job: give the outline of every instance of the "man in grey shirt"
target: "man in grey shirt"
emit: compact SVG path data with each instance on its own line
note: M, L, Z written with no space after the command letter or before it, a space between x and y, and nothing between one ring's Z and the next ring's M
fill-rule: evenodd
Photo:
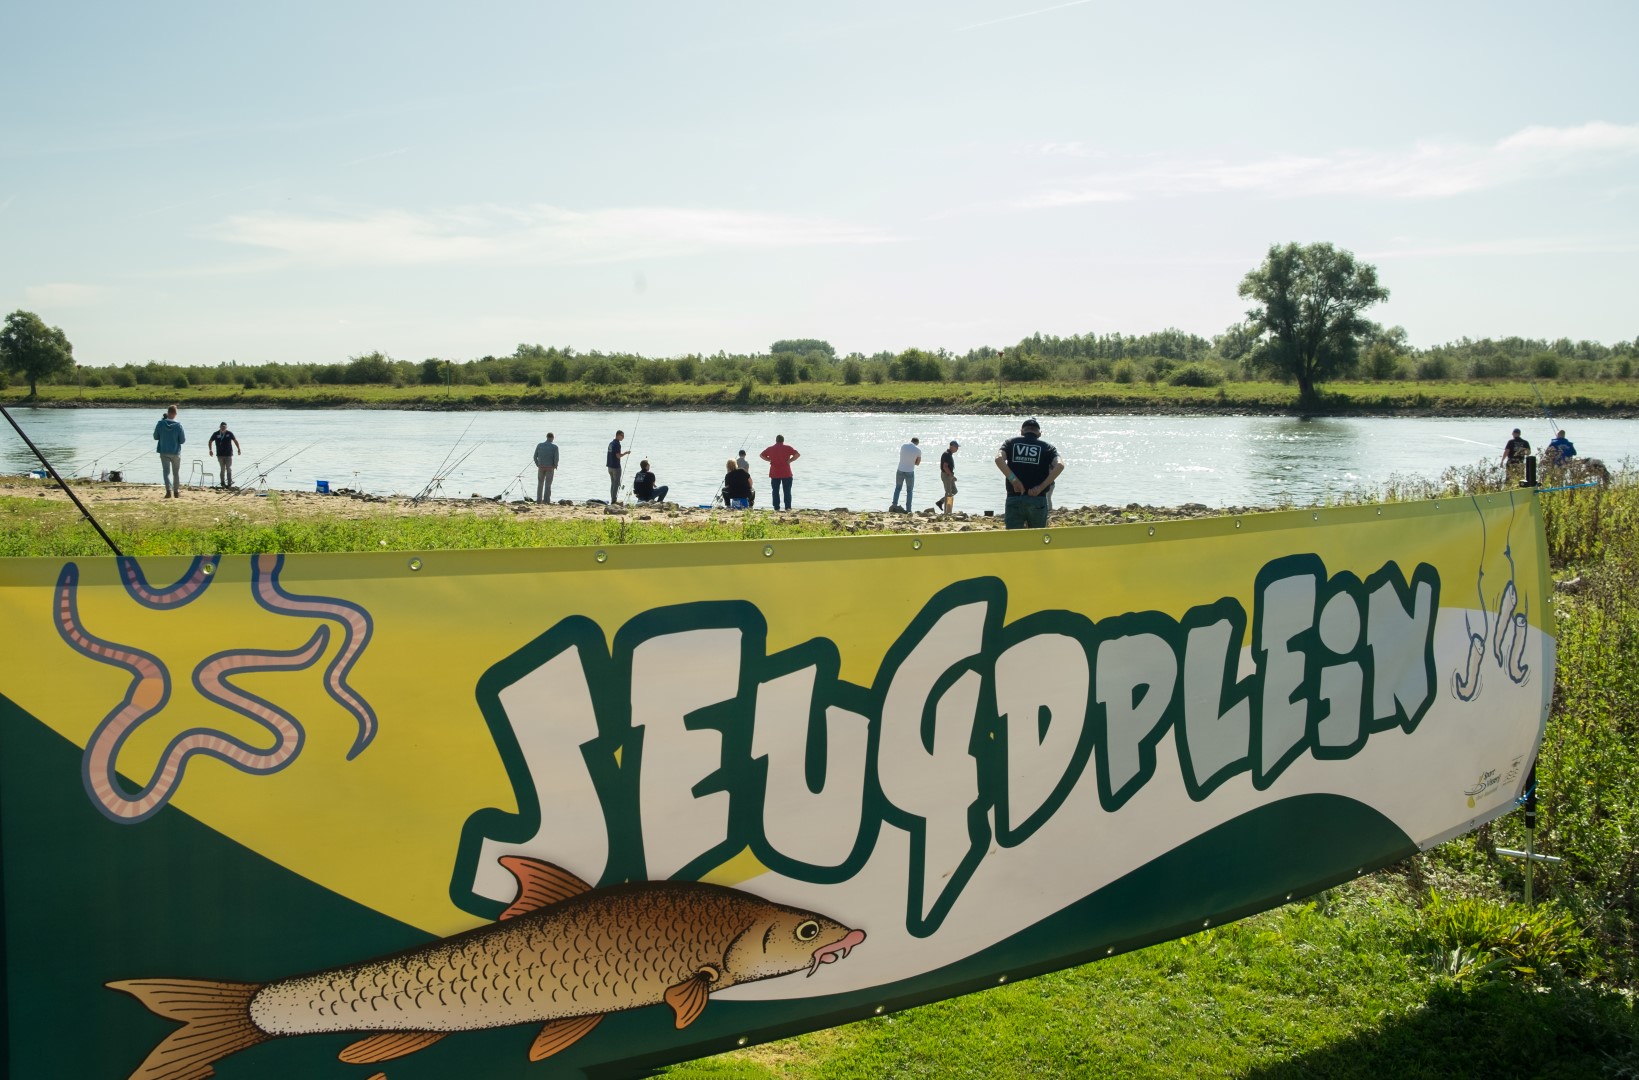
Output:
M534 461L538 470L537 492L536 503L547 503L551 501L551 492L556 469L559 463L559 450L554 441L554 434L548 431L545 441L538 444L534 452Z

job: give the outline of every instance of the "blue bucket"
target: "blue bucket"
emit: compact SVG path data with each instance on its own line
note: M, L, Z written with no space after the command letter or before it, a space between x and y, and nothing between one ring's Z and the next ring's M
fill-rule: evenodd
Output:
M328 480L316 480L316 492L322 494L329 494L329 484Z

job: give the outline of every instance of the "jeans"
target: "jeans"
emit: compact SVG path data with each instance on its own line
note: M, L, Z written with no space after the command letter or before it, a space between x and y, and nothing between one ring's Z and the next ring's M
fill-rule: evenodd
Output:
M162 477L166 491L173 494L179 494L180 484L180 454L167 454L161 453Z
M1006 499L1004 513L1004 521L1006 529L1033 528L1046 528L1048 504L1046 496L1010 495Z
M609 467L609 472L611 480L611 493L609 501L612 504L618 501L622 469L619 467Z
M773 505L774 510L781 510L782 486L784 497L784 509L792 509L791 494L793 477L770 477Z
M892 505L902 506L906 511L913 511L913 493L915 478L914 471L897 470ZM905 502L901 504L898 497L902 486L905 492Z
M551 501L551 491L556 467L538 467L538 475L536 503L546 503Z
M640 503L659 502L663 502L669 491L669 485L662 485L654 488L648 496L638 496L634 489L634 495Z
M219 473L219 482L222 487L233 487L233 459L231 455L217 455L217 462Z

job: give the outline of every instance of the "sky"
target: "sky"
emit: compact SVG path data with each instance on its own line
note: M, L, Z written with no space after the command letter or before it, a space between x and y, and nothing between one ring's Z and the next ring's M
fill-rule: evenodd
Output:
M469 359L534 343L658 356L763 351L777 338L822 337L842 352L1009 345L1030 334L1142 333L1173 327L1211 337L1245 316L1237 285L1275 243L1328 241L1375 265L1391 299L1369 313L1424 347L1465 336L1628 340L1639 334L1639 3L1387 2L1368 5L1079 0L425 3L60 3L11 7L0 95L0 310L28 309L67 332L80 364L334 362L378 350L398 359Z

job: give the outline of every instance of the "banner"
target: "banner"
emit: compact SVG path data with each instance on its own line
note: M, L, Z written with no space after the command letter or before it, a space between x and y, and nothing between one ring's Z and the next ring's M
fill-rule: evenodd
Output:
M1553 685L1554 650L1540 506L1531 492L1439 501L1090 528L545 550L0 561L0 794L9 1074L97 1078L620 1075L979 989L1176 937L1309 894L1440 842L1510 809L1533 762Z

